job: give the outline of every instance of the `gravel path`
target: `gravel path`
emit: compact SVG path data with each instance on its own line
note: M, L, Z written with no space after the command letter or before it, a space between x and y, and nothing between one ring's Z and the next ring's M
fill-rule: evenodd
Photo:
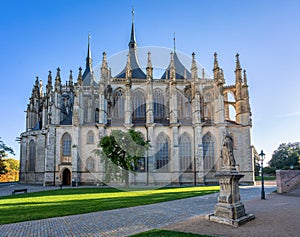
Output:
M155 204L134 207L114 210L62 217L45 219L36 221L30 221L13 224L0 225L0 236L52 236L124 236L152 229L159 228L188 220L196 217L200 215L204 215L212 212L217 201L217 193L210 195L190 198ZM256 198L260 196L260 187L242 187L240 192L243 202ZM275 190L275 186L266 187L267 194Z

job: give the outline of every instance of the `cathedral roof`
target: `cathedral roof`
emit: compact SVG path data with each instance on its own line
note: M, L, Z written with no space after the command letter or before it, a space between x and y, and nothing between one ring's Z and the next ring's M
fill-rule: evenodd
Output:
M174 64L176 71L176 79L189 79L191 78L191 74L182 63L179 59L177 55L176 51L174 51ZM162 76L161 79L165 79L170 76L170 68L171 62L168 67ZM166 78L166 73L168 74Z
M83 81L83 86L89 86L93 84L93 85L97 85L96 81L95 83L94 75L92 67L92 61L90 45L90 34L88 37L88 48L86 62L86 67L82 77Z
M129 45L128 43L129 49L130 65L132 72L132 78L146 79L146 75L141 68L139 64L137 53L137 45L135 36L134 23L134 9L132 12L132 20L131 35ZM123 70L114 77L118 78L126 78L126 65Z

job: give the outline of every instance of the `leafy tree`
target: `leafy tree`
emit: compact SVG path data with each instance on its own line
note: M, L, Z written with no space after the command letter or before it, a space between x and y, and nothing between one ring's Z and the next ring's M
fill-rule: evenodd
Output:
M0 175L5 174L7 171L6 167L2 159L5 157L7 157L8 154L13 154L14 156L14 152L12 148L7 146L6 145L1 139L1 136L0 139Z
M295 169L299 169L300 146L300 142L296 142L294 143L287 143L289 144L284 143L279 146L278 149L273 152L272 158L269 162L269 164L271 168L280 169L289 169L291 165L293 165Z
M259 176L259 172L261 168L259 162L255 161L255 168L254 166L255 170L255 176Z
M3 159L3 162L6 167L7 173L4 174L0 176L0 182L9 182L18 181L19 179L19 174L20 164L19 160L13 159L14 158L9 158L7 159Z
M125 186L128 187L129 185L129 173L136 170L138 160L143 157L146 151L150 146L149 141L145 141L141 133L131 129L126 132L120 130L116 130L112 131L111 135L103 137L98 144L99 150L96 150L96 153L101 156L101 160L105 165L105 182L109 182L112 180L118 180L125 181Z

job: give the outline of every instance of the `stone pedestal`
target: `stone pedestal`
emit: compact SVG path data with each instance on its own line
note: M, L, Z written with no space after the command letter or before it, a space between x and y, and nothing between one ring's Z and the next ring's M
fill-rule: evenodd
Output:
M217 179L218 178L220 186L220 193L218 198L218 202L215 207L214 213L206 216L208 220L220 223L231 225L236 227L249 221L256 217L252 214L246 214L244 206L240 201L239 186L239 181L244 175L238 173L234 167L230 167L232 168L227 168L220 171L215 175Z

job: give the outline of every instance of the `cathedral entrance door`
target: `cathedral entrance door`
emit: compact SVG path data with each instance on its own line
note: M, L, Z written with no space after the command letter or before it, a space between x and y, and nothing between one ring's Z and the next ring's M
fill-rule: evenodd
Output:
M69 169L67 168L65 168L62 175L63 176L62 179L62 184L65 185L70 185L71 183L71 173Z

